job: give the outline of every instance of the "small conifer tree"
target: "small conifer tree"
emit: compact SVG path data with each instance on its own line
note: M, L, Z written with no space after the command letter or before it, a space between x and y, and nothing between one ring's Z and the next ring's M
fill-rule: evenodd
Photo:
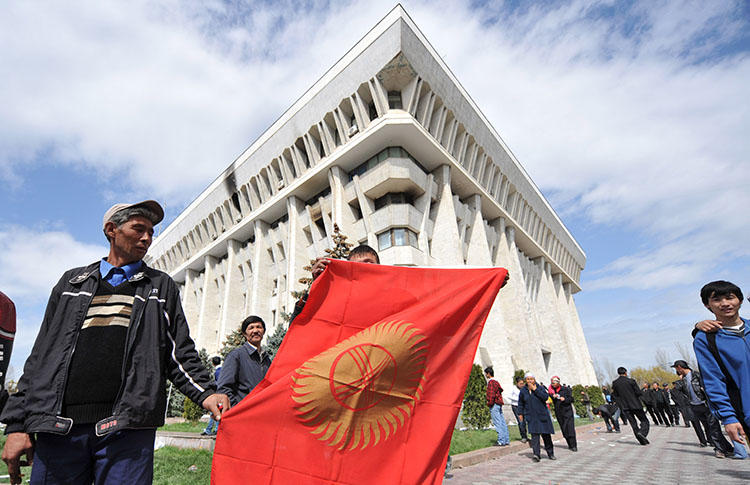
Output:
M490 424L490 411L486 404L486 391L487 383L482 368L477 364L473 364L463 402L462 420L469 426L476 429L482 429L486 427Z

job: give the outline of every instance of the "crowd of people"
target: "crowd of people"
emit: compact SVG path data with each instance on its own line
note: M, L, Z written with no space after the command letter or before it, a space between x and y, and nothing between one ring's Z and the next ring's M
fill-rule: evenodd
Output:
M133 204L115 204L103 215L102 230L109 243L109 255L91 264L66 271L52 290L43 321L15 393L8 396L0 418L7 436L2 455L13 484L21 483L20 466L33 462L31 483L151 483L153 476L153 451L156 428L163 425L167 401L165 381L169 380L184 394L212 416L203 434L213 434L223 412L238 404L262 380L272 361L261 345L267 326L260 316L246 317L240 326L246 342L228 354L222 366L218 359L213 380L202 362L190 336L176 283L165 273L147 266L142 260L152 242L153 228L165 215L157 201L149 200ZM639 444L648 445L649 415L655 426L679 426L681 416L685 426L693 426L700 446L712 446L716 457L746 458L745 439L750 431L750 350L747 321L738 316L743 296L738 286L720 280L703 286L700 299L715 318L697 323L694 330L694 347L700 372L681 359L672 364L679 378L671 384L655 382L638 385L621 366L611 388L602 389L607 402L592 409L590 396L584 390L579 397L589 418L596 414L605 420L608 432L620 433L619 421L630 426ZM537 381L533 373L517 380L510 396L510 404L524 442L529 442L535 461L539 461L542 442L549 459L554 460L552 408L569 450L577 452L573 392L555 376L547 387ZM511 442L503 412L503 391L491 367L486 368L487 404L498 435L497 446L506 446ZM0 292L0 364L0 374L4 375L15 331L15 313L11 321L12 304ZM379 265L378 252L363 244L350 252L348 260ZM329 260L320 257L312 267L313 278L319 277ZM305 304L304 298L297 303L293 316L298 316Z
M703 304L714 315L714 319L698 322L693 330L694 348L699 366L705 373L692 369L685 360L677 360L672 365L678 378L671 383L653 381L639 384L629 376L625 367L617 368L618 377L610 385L601 387L606 402L592 410L590 397L585 390L579 398L590 420L596 415L603 419L608 433L621 433L621 424L630 426L637 441L642 445L649 445L648 435L651 425L669 427L683 426L694 430L700 447L712 447L716 458L747 459L746 438L750 433L750 346L748 322L738 315L744 297L740 288L726 281L715 281L704 286L700 293ZM570 450L577 451L572 389L560 383L559 376L553 376L548 388L538 384L532 373L527 373L524 379L518 379L510 395L510 405L518 425L522 443L528 441L527 434L531 434L532 460L540 462L540 438L549 459L556 460L551 436L554 432L550 410L551 403L561 432ZM484 372L488 380L487 403L491 410L492 422L498 433L497 446L509 445L508 428L502 414L502 389L495 378L493 369L489 366ZM727 436L721 430L722 423Z

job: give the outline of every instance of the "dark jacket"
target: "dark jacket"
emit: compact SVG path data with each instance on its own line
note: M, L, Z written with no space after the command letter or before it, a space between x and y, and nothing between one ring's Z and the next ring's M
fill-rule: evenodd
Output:
M702 384L700 372L695 370L691 370L691 378L689 384L687 379L683 378L675 382L675 389L684 396L685 402L688 406L691 402L691 398L687 386L691 385L694 392L699 400L703 401L705 403L706 399L706 395Z
M240 402L264 377L271 364L271 360L267 354L260 352L250 345L246 343L231 351L225 359L217 385L220 392L228 395L232 406Z
M558 421L567 418L574 419L573 397L571 388L562 385L558 390L554 390L554 388L550 387L551 390L564 399L563 401L557 397L552 396L555 411L555 415Z
M155 428L163 425L167 401L165 379L170 379L181 392L199 404L216 390L195 349L181 305L177 286L167 274L144 265L130 280L136 289L123 360L121 387L111 416L96 423L96 434L102 435L125 428ZM70 270L65 273L52 291L42 324L18 385L18 392L10 397L0 419L7 424L6 432L42 432L68 434L74 420L61 415L69 367L83 321L100 282L99 261L88 266Z
M532 434L554 434L554 429L551 417L547 408L546 403L548 396L547 390L541 385L537 384L536 390L531 394L527 386L521 387L519 396L518 414L523 416L523 420L526 422L528 432Z
M640 399L643 393L634 380L626 376L620 376L612 382L612 396L622 411L637 410L642 410L643 408Z
M659 389L654 389L650 388L643 394L647 394L650 398L650 401L653 406L664 406L668 401L668 399L665 403L665 397L663 392Z

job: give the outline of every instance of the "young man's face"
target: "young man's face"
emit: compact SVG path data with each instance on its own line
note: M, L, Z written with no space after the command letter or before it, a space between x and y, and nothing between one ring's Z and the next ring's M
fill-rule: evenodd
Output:
M264 335L264 331L263 326L261 322L253 322L248 325L244 333L247 341L251 344L257 348L260 344L262 340Z
M714 314L718 320L736 318L742 302L737 296L732 293L720 296L713 294L709 297L706 308Z
M373 254L369 253L359 253L350 257L348 261L356 262L374 264L378 264L376 258Z
M525 383L526 382L522 379L519 379L516 383L516 384L519 389L523 387Z

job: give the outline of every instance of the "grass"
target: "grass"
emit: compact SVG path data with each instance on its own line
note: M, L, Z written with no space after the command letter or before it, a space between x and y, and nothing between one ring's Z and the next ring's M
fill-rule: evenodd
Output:
M173 447L163 447L154 452L154 484L159 485L208 484L210 480L212 453L207 450L180 449ZM478 449L489 447L497 440L497 434L493 428L483 430L454 430L450 447L450 454L454 455ZM161 431L178 431L199 433L205 428L205 424L185 422L166 425L160 428ZM517 426L509 426L510 437L512 441L520 440L520 434ZM587 419L577 418L576 427L595 422ZM22 467L25 481L30 477L31 467ZM0 435L0 448L5 444L5 436ZM7 468L2 465L0 474L7 474ZM558 424L554 422L555 431L559 430ZM194 465L195 469L191 470Z
M191 422L187 421L185 422L166 424L158 429L158 431L182 432L186 432L201 433L206 427L207 423L197 422Z
M497 434L493 427L492 429L476 430L454 430L452 437L450 448L450 454L454 455L492 446L497 440ZM518 426L508 426L511 441L516 441L520 440L520 435ZM590 424L594 422L588 419L582 418L576 418L576 426L580 426ZM557 422L553 422L555 430L559 432L559 426Z
M207 450L183 449L167 446L156 450L154 454L154 485L208 484L210 480L212 457L212 452ZM190 469L194 466L194 471Z

